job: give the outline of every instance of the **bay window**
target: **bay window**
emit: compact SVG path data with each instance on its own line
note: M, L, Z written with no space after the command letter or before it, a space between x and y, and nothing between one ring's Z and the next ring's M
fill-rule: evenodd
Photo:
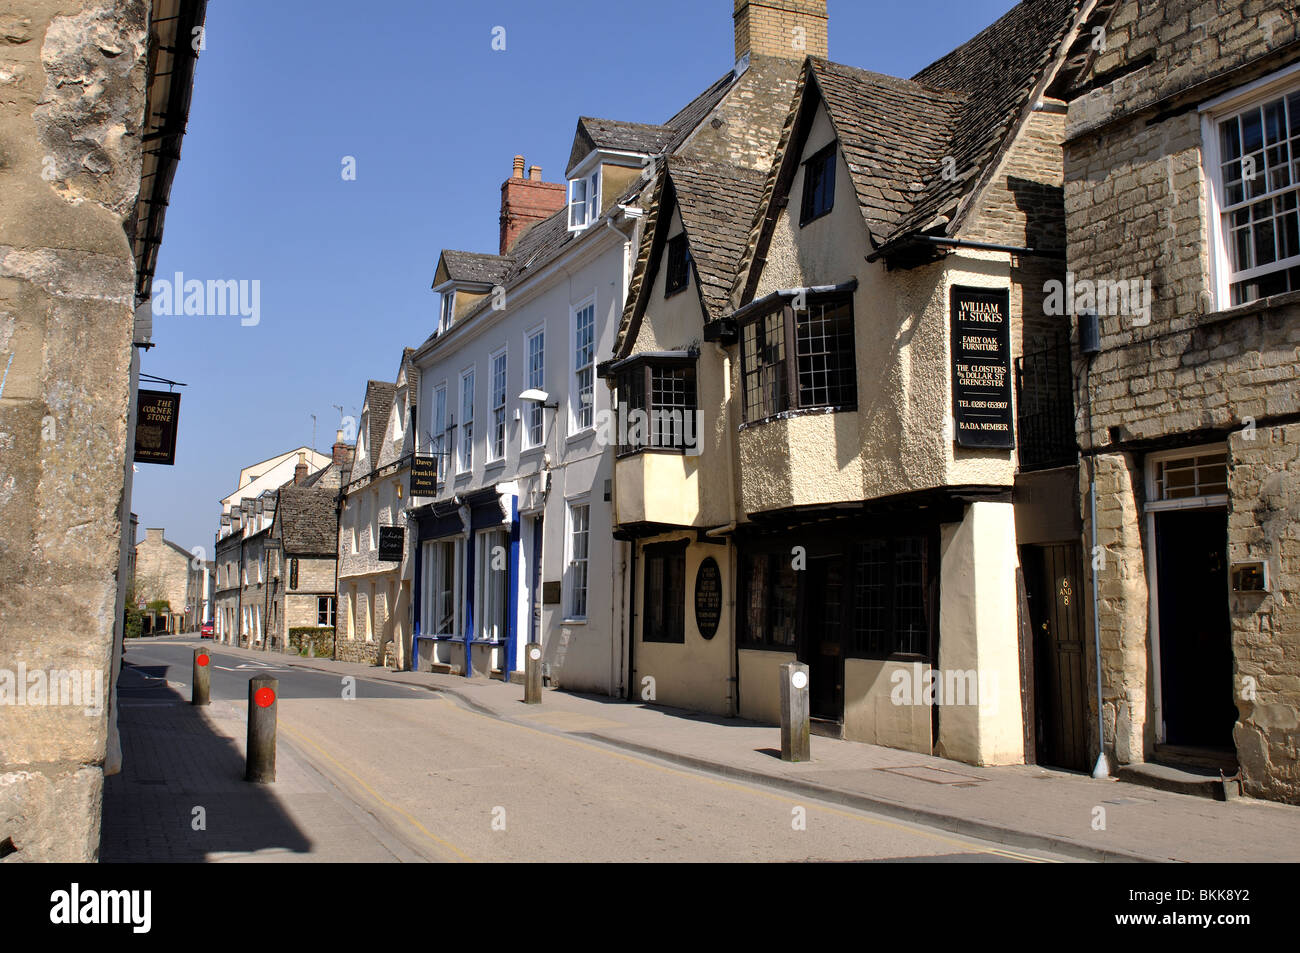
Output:
M745 321L740 330L745 422L759 421L788 411L818 408L849 410L856 409L856 370L852 300L846 296L813 298L810 294L806 309L795 309L792 301Z

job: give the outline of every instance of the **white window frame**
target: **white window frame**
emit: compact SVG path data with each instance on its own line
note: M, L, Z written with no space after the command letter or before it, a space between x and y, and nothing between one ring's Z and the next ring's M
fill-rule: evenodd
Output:
M568 185L568 227L570 231L582 231L594 223L599 216L601 205L601 173L599 163L594 171L570 179Z
M458 390L460 417L457 434L456 470L457 476L472 472L473 468L473 435L475 392L476 383L474 366L460 373ZM468 380L468 405L466 401L466 384Z
M1234 275L1224 229L1223 194L1219 122L1266 102L1300 90L1300 62L1284 69L1208 101L1200 106L1202 151L1202 173L1205 180L1209 236L1210 286L1214 294L1216 310L1232 308L1230 287L1234 279L1241 280L1300 265L1300 255L1284 260L1290 264L1275 262ZM1292 175L1296 178L1298 158L1292 155ZM1267 175L1267 167L1258 174Z
M447 288L440 292L441 297L438 330L440 334L445 333L450 328L454 321L455 303L456 292L454 288Z
M571 436L594 429L596 396L595 373L597 340L596 335L596 296L593 295L570 308L569 333L572 373L569 400L570 423L569 432ZM578 362L578 317L590 307L591 312L591 351L588 363L580 366ZM590 420L584 423L581 418L582 405L581 400L581 375L584 370L590 375Z
M507 419L509 362L507 346L489 355L489 374L491 425L491 431L487 436L486 463L504 462L506 454L508 423ZM502 363L498 375L498 361Z
M1173 460L1227 452L1227 444L1210 444L1194 447L1181 448L1148 454L1144 462L1144 493L1148 498L1143 507L1146 520L1146 533L1145 552L1148 592L1148 626L1153 678L1153 715L1157 744L1165 741L1159 620L1159 596L1156 529L1156 514L1173 510L1226 508L1229 494L1216 494L1172 500L1155 500L1150 498L1156 485L1156 475L1159 464Z
M447 381L443 380L435 387L433 397L433 428L431 433L432 445L431 449L437 461L437 478L440 485L445 482L448 470L447 429Z
M567 500L565 534L564 603L563 612L565 622L586 622L589 614L590 581L591 511L590 497L586 496ZM584 528L586 551L581 560L576 557L576 514L577 510L584 510L586 519ZM578 563L582 563L583 575L581 591L583 596L582 614L577 613L575 603L578 590Z
M525 389L536 389L545 390L545 325L541 325L525 333L523 353L523 370L525 377ZM521 430L521 446L525 449L534 449L542 446L545 441L545 409L540 402L534 401L529 403L524 413ZM539 341L538 354L540 366L533 368L533 341ZM532 438L534 424L540 432L539 437L535 442Z
M423 636L449 638L459 638L463 636L461 629L464 612L464 572L463 559L465 550L463 537L428 540L424 544L424 556L422 565L423 581ZM451 605L450 632L438 632L437 607L440 603L441 592L440 585L449 552L451 563L451 588L448 593Z

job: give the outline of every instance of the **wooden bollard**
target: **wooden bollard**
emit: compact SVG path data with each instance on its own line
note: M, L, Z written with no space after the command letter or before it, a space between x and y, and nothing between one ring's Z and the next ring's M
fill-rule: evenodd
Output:
M192 706L206 706L210 704L210 682L211 658L202 647L194 649L192 680Z
M541 704L542 677L542 646L538 643L527 643L525 652L526 662L524 703L529 704Z
M249 682L246 765L245 781L257 783L269 783L275 780L277 708L278 704L278 679L268 676L253 676Z
M780 687L781 721L781 755L784 762L806 762L811 760L810 745L809 668L804 663L793 662L780 665L781 678Z

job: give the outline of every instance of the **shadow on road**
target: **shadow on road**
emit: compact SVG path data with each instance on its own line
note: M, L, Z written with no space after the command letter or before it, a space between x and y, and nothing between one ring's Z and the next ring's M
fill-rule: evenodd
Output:
M243 782L244 760L237 744L215 732L184 695L167 686L165 666L135 666L124 661L118 688L118 723L123 747L123 771L105 780L100 858L104 862L200 862L222 852L286 851L305 854L313 845L281 808L273 787Z

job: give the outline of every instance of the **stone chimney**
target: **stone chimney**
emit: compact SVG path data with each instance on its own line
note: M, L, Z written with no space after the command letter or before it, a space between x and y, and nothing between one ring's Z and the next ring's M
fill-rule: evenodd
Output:
M828 57L827 0L734 0L735 55L737 63L748 54L785 58L801 61L807 56Z
M332 449L332 459L334 464L341 467L348 466L352 463L354 447L345 442L343 430L339 429L336 433L336 441Z
M298 455L299 459L295 468L293 481L294 485L300 485L304 483L308 475L308 465L306 461L306 453L300 451Z
M547 218L564 207L566 200L566 186L561 183L547 183L542 180L542 168L534 165L529 171L529 176L524 178L525 158L521 154L514 157L512 177L503 182L500 219L500 255L506 255L522 233L532 225Z

